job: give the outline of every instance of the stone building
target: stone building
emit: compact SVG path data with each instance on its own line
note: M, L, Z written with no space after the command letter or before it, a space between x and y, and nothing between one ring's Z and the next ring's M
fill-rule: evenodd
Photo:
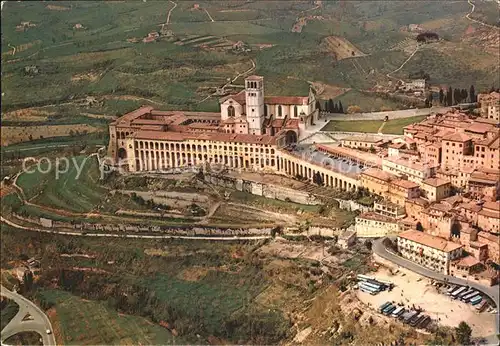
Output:
M463 253L463 245L448 241L442 238L433 236L422 232L412 230L403 232L398 235L397 246L403 257L433 270L448 275L450 272L450 263L455 260L461 258Z
M481 106L480 111L482 117L493 120L500 123L500 93L496 92L492 92L488 94L478 94L478 101Z

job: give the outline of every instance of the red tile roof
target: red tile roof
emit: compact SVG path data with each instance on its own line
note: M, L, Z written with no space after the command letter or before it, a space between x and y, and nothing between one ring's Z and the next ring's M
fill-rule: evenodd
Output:
M271 145L275 144L276 138L268 135L264 135L258 136L259 135L241 134L217 133L187 133L169 132L147 131L139 131L130 137L137 139L160 140L173 141L196 140L207 140L227 142L238 142L254 144L262 144Z
M442 238L437 237L418 231L411 230L400 233L398 237L412 241L428 247L429 247L445 252L449 252L463 247L462 245L448 241Z
M451 134L444 136L443 135L443 140L458 142L465 142L472 139L468 135L461 133L453 133L455 134Z
M450 184L449 181L443 180L445 179L435 178L429 178L425 180L424 179L423 183L434 187L438 187L443 185Z
M410 189L417 188L420 186L414 182L408 180L400 179L396 179L392 181L391 180L391 184L402 187L406 189Z
M395 175L389 173L377 168L369 168L362 172L362 175L366 175L372 177L388 182L396 177Z
M295 96L269 96L264 98L264 100L265 104L278 105L307 105L308 103L308 97Z

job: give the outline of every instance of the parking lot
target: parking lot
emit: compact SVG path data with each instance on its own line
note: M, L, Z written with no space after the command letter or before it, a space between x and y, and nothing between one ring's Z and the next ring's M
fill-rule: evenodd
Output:
M305 144L301 145L299 144L294 147L293 151L294 153L302 156L306 159L310 160L316 163L324 164L342 173L346 173L357 174L368 168L364 166L351 162L347 159L340 159L336 158L318 150L315 150L314 145L309 145Z
M383 291L375 295L358 291L358 296L360 300L376 309L384 303L390 301L403 304L407 309L417 308L421 308L424 314L428 315L435 321L442 325L455 327L462 321L468 322L472 329L472 336L487 336L495 333L495 314L485 312L481 313L477 313L474 307L468 304L452 299L448 296L439 292L437 287L432 285L429 280L405 269L399 269L399 273L392 275L387 269L383 268L377 272L369 274L377 279L393 282L395 286L391 291Z

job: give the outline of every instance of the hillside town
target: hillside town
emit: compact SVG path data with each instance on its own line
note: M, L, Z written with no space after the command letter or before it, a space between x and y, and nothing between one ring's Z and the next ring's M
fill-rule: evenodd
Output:
M500 93L478 94L479 105L476 111L467 113L452 109L442 114L430 114L425 120L405 127L403 136L381 139L375 135L349 136L334 144L315 142L307 148L300 141L322 120L313 90L305 97L264 96L264 82L261 76L246 77L245 90L220 99L221 113L170 111L158 111L150 107L144 107L123 116L111 124L109 154L123 168L129 171L159 171L175 167L193 167L200 164L207 169L245 170L271 174L284 175L328 188L347 191L361 190L376 197L372 209L356 217L355 231L358 238L398 236L397 246L402 256L437 271L461 277L471 277L494 285L498 281L500 205L499 167L500 163L499 109Z

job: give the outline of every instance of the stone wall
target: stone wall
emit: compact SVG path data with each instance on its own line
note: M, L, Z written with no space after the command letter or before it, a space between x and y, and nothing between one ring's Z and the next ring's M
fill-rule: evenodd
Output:
M220 175L215 175L207 173L203 176L205 181L214 185L245 192L264 197L274 199L285 201L289 201L301 204L312 205L316 205L321 203L316 197L309 194L309 193L271 184L267 184L258 182Z
M339 208L344 210L353 211L359 210L359 211L363 213L366 212L371 211L374 209L371 207L365 206L358 203L352 200L347 200L337 199L335 198L336 201L339 202Z

